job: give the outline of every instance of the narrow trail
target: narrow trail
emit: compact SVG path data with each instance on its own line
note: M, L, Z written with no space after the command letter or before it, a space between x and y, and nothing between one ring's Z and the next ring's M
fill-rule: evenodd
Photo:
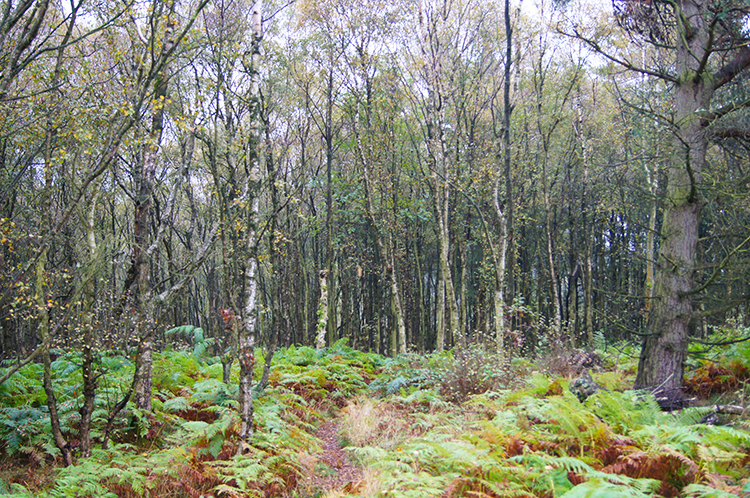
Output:
M330 493L334 492L353 493L362 485L363 470L351 462L347 453L340 445L339 440L340 421L335 418L325 422L318 428L316 435L322 442L322 452L312 456L306 464L308 471L307 484L310 491L317 493Z

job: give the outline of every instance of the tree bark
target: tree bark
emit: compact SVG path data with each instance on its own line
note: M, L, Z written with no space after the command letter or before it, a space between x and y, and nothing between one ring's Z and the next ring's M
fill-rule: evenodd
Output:
M242 442L238 450L240 454L244 453L253 434L253 391L252 387L255 358L254 350L258 331L258 298L257 293L258 279L257 228L259 212L259 201L261 178L259 150L261 136L260 127L261 100L260 89L260 45L263 37L262 22L262 0L255 0L252 11L252 43L249 63L247 68L251 81L250 96L250 132L246 152L249 165L248 186L247 192L249 203L247 218L247 262L245 278L245 291L246 301L243 314L243 322L238 339L238 354L240 365L239 394L239 407L241 423L239 437Z
M677 3L678 30L676 60L678 79L675 89L675 131L674 148L668 167L665 205L658 259L654 277L654 300L641 353L635 387L657 389L671 398L679 396L683 381L684 363L693 313L692 296L696 266L699 221L703 202L700 196L700 188L708 143L705 124L700 118L701 110L708 110L713 92L713 81L702 62L708 55L707 51L710 43L705 0L682 0Z
M393 239L387 229L383 228L381 234L381 228L377 221L375 213L374 196L372 181L370 174L370 162L368 158L374 156L369 148L366 153L361 138L357 130L355 128L356 145L363 172L363 179L365 190L367 215L373 228L377 251L381 262L385 269L385 275L390 287L390 301L393 320L391 324L390 343L390 352L392 356L406 353L406 327L400 295L400 287L395 264ZM367 115L366 122L371 121Z
M327 327L329 316L329 304L328 281L328 275L326 270L322 270L320 273L320 294L318 311L317 315L318 319L316 330L316 348L320 350L326 346L326 341Z
M49 350L52 338L50 327L50 310L54 305L47 296L47 281L46 267L49 255L49 245L43 247L36 265L36 275L34 288L35 294L35 301L39 314L39 332L42 343L43 381L43 386L47 399L47 403L50 419L51 430L55 444L61 452L65 466L73 465L72 450L62 433L58 411L57 401L52 383L51 368L51 359ZM53 154L54 144L57 133L52 114L57 107L54 103L50 103L50 113L47 117L44 146L44 187L42 191L42 219L46 228L51 231L48 237L55 236L52 232L53 214L52 192L54 179L53 165L54 161ZM70 40L76 21L77 8L71 14L69 26L64 36L63 44L57 51L56 62L52 79L53 88L57 88L60 83L65 45ZM47 7L46 3L42 6L37 6L41 11L42 18ZM57 98L63 98L63 95L56 95Z
M501 176L499 166L495 178L493 193L495 213L499 229L497 254L494 258L495 262L495 288L493 298L495 320L496 348L497 352L502 354L506 351L505 336L507 327L505 322L506 284L507 257L511 238L513 205L511 171L511 136L510 132L511 116L513 109L510 100L512 65L512 47L513 27L511 22L510 5L509 0L505 0L504 7L504 17L506 36L506 48L504 64L502 137L501 147L503 164L502 176L505 182L505 201L504 206L500 199L500 180Z
M154 80L154 104L148 138L143 146L142 158L135 176L137 183L136 187L133 258L136 275L137 290L136 309L136 336L140 341L135 361L135 370L133 386L133 398L138 408L147 411L152 411L152 391L154 332L154 306L150 278L152 254L149 250L151 233L150 221L153 201L153 192L158 158L164 124L164 118L169 76L169 65L165 64ZM164 57L171 52L174 44L171 15L175 5L171 5L167 20L160 57Z
M336 319L336 279L334 247L334 236L333 188L332 173L334 155L333 136L333 110L334 74L333 61L328 74L326 93L326 110L324 136L326 147L326 230L327 234L326 243L326 276L327 298L325 311L327 315L326 322L327 343L331 345L336 339L337 324Z
M97 381L94 365L94 352L95 348L94 333L94 314L93 309L96 298L96 285L95 278L96 264L94 263L86 276L83 284L83 306L81 319L83 331L82 354L83 404L79 411L81 418L79 433L81 456L85 458L90 456L92 448L91 431L92 417L95 405ZM95 216L98 205L99 189L97 184L93 198L83 219L90 261L95 262L98 258L98 249L95 231Z

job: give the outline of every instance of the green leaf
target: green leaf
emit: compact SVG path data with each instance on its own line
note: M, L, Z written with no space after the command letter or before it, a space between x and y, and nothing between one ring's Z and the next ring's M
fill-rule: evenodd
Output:
M563 468L554 469L551 473L551 476L554 487L555 495L567 492L573 488L572 484L568 478L568 471Z
M208 449L210 454L215 458L217 458L222 448L225 439L223 433L217 433L209 440L209 444Z
M603 481L593 479L575 487L561 496L560 498L649 498L651 495L643 493L635 489L616 485Z
M697 498L736 498L735 494L730 493L704 485L698 484L693 484L686 486L683 490L683 492L686 497ZM743 487L743 492L750 491L750 482Z
M163 402L163 408L164 410L171 413L186 410L190 407L189 401L183 397L176 397Z
M189 431L193 432L197 432L207 430L210 424L203 421L188 421L183 423L183 427Z

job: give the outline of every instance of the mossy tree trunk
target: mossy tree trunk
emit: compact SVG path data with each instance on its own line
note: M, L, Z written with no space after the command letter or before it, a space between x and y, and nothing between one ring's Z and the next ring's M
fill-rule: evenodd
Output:
M653 303L640 357L636 387L647 388L662 394L669 401L679 397L683 382L684 365L694 313L693 296L700 290L695 281L701 212L705 202L701 195L709 139L748 131L734 122L720 119L736 110L745 107L748 103L730 103L712 111L711 104L715 92L750 66L750 50L738 34L728 30L719 38L716 31L724 28L719 20L730 11L715 12L713 3L703 0L681 0L674 5L676 23L674 37L676 43L674 89L674 132L673 149L667 170L667 182L658 258L655 270ZM722 64L718 71L711 73L711 54L719 54Z

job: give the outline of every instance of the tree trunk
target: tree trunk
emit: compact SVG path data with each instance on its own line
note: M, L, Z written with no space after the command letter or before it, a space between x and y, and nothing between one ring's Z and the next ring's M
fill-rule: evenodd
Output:
M545 214L545 234L547 262L549 270L549 278L550 298L553 305L553 320L551 326L552 342L559 345L562 338L562 332L561 299L559 289L559 285L554 256L553 240L552 236L553 232L551 219L552 215L552 209L550 197L549 179L549 161L545 153L545 158L542 159L543 165L543 195Z
M43 386L47 399L47 405L50 418L52 435L56 446L60 450L63 457L64 464L68 466L72 465L72 451L62 434L55 393L52 385L51 366L51 359L49 351L50 335L50 319L47 298L45 290L45 267L49 251L45 248L39 258L36 268L35 291L35 299L39 312L39 331L43 346L42 356L43 366Z
M588 199L588 191L590 171L589 150L588 142L584 128L584 117L583 100L579 86L577 97L577 117L575 129L576 136L581 148L581 160L584 168L581 201L582 231L584 242L584 261L582 271L584 302L584 323L583 327L586 338L586 343L589 348L594 348L593 312L592 305L593 279L593 235L592 220L590 214L590 205ZM576 288L576 303L578 303L577 292Z
M435 303L436 309L435 314L436 318L435 322L436 332L436 350L439 352L444 350L446 345L446 336L445 317L446 313L445 304L445 285L442 273L442 267L438 265L438 277L436 281L436 291Z
M165 65L154 81L154 105L148 139L143 146L142 158L135 176L137 182L135 205L133 263L135 268L137 288L136 311L136 335L140 342L135 361L135 370L133 386L133 397L137 407L146 411L152 411L152 391L154 331L154 307L150 277L152 255L149 250L151 231L150 222L157 162L164 124L164 109L169 79L169 66ZM171 52L174 42L172 35L173 26L171 20L167 20L167 25L164 35L161 57ZM171 11L166 15L171 16Z
M335 305L336 291L335 287L336 279L334 264L334 228L332 171L334 155L333 138L333 100L334 72L333 63L329 69L326 96L326 110L324 136L326 147L326 231L327 235L326 242L326 277L327 301L325 310L327 315L325 321L328 345L333 344L337 328L336 319L336 309Z
M437 30L437 16L442 16L428 5L420 3L421 50L423 57L424 78L427 88L427 93L425 109L426 141L430 175L429 181L432 197L432 205L436 221L440 270L445 293L444 302L447 306L449 325L449 334L456 334L458 346L464 346L465 335L460 331L459 317L455 289L450 267L450 247L449 216L450 210L447 160L446 155L446 146L443 133L442 102L439 85L442 50L439 44ZM437 348L440 352L444 347L444 341L440 340L443 330L439 330Z
M90 457L92 448L91 433L91 424L95 403L97 382L94 367L94 316L93 309L96 298L95 263L86 276L83 284L83 307L81 321L83 330L82 355L83 404L79 410L81 417L79 433L81 457ZM97 185L87 214L84 218L84 226L90 261L95 261L98 256L98 250L95 233L95 217L98 205L99 189Z
M241 424L239 436L241 443L237 451L241 454L245 452L249 440L253 434L253 391L252 387L255 358L254 350L258 331L258 255L257 224L258 224L261 176L259 149L261 138L260 128L261 124L260 65L260 45L263 37L262 24L262 0L256 0L253 6L251 19L252 27L252 45L248 70L251 82L250 95L250 129L246 152L249 165L248 181L248 199L246 247L247 261L245 277L245 291L246 301L243 313L243 325L240 329L238 340L238 355L240 366L239 393L239 408Z
M379 258L385 268L385 274L390 286L390 302L393 319L391 324L390 343L390 353L393 357L400 353L406 354L406 328L400 296L400 288L393 254L395 250L392 237L385 227L381 230L386 234L382 233L375 214L374 197L372 181L370 175L370 163L369 158L373 155L370 149L366 152L359 134L355 129L357 151L362 167L366 199L366 206L367 214L373 229L376 246ZM369 122L369 115L366 120Z
M675 133L674 148L667 171L667 187L659 253L654 279L654 301L640 357L635 387L657 390L671 399L680 398L691 321L693 317L692 292L694 282L699 222L703 202L699 194L708 143L704 124L700 118L701 110L709 109L714 83L701 64L710 45L708 28L704 14L703 0L683 0L678 3L679 15L676 61L678 80L675 90Z
M415 237L413 244L413 249L415 264L415 272L418 292L417 296L418 302L417 311L418 315L415 320L417 325L416 330L412 330L412 342L417 345L418 350L421 354L427 350L427 338L428 332L427 321L428 311L425 305L424 275L421 263L420 250L420 245Z
M321 270L320 275L320 293L318 312L318 319L316 331L316 349L323 349L326 345L327 324L330 315L329 312L328 275L326 270Z
M505 322L506 286L506 273L512 229L513 200L512 193L511 168L511 137L510 133L511 117L513 107L510 100L512 65L512 43L513 27L511 21L509 0L504 1L504 17L506 36L506 48L504 64L502 140L503 177L505 182L505 206L500 200L500 174L499 167L495 179L493 193L495 213L499 229L497 254L494 258L495 266L495 288L493 298L495 321L496 345L496 351L501 354L505 352L505 336L507 326Z
M593 260L594 232L593 226L584 230L584 237L586 237L586 258L583 275L584 285L584 305L585 327L587 338L587 343L590 349L594 347L594 331L593 308L593 271L594 265ZM589 225L593 225L592 220L588 220ZM584 222L584 228L587 226Z
M311 300L310 283L310 276L309 276L307 259L305 253L302 249L302 242L298 241L298 253L300 257L303 291L303 317L302 321L303 335L302 344L307 345L311 343L310 330L310 304Z
M52 306L46 292L47 280L46 268L49 256L49 242L45 245L37 261L34 288L35 293L34 298L39 314L39 323L38 328L41 341L43 369L43 388L46 394L52 435L55 444L61 452L65 466L72 466L72 449L63 436L58 411L57 401L52 383L51 368L51 359L49 349L51 341L50 316L50 310ZM56 107L55 103L50 103L50 113L47 117L44 147L44 186L41 198L41 206L43 211L41 217L46 228L50 232L46 237L53 237L53 213L52 192L54 180L53 169L53 151L55 138L57 130L53 122L52 112ZM55 68L53 73L52 88L57 88L60 81L63 62L64 49L71 37L75 25L77 8L71 14L71 19L62 44L57 53ZM43 17L47 7L47 2L41 8ZM57 98L64 98L63 95L56 95Z

